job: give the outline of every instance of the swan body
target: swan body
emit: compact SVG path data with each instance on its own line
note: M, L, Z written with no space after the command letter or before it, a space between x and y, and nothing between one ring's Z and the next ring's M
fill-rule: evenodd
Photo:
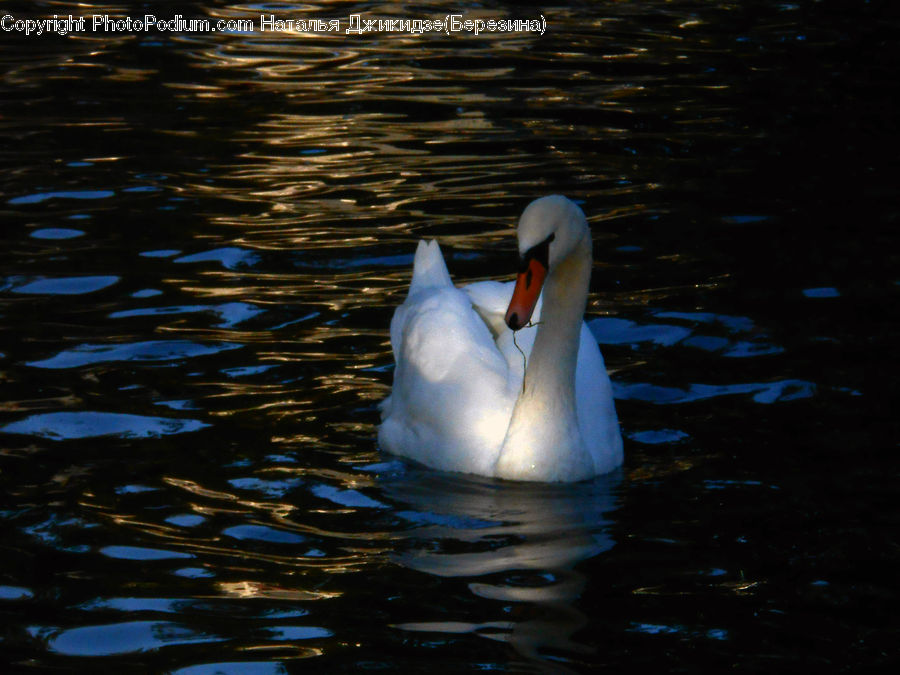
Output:
M544 481L577 481L614 470L623 460L622 444L609 378L597 344L583 321L592 262L590 231L581 209L567 198L554 195L533 201L523 213L517 230L522 267L516 282L481 281L458 288L454 286L436 241L418 243L409 293L390 321L391 344L396 364L391 395L381 403L380 447L437 469L517 480Z

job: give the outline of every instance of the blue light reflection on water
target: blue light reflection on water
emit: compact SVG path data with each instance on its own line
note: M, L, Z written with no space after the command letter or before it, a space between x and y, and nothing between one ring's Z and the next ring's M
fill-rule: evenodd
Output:
M48 646L51 651L70 656L106 656L158 649L165 646L191 644L205 642L217 642L222 640L214 636L204 635L172 622L134 621L122 623L80 627L66 630L61 630L45 627L35 627L31 629L35 636L48 641Z
M70 239L80 237L85 235L85 231L69 228L42 228L31 231L31 237L38 239L54 239L59 240Z
M120 276L92 276L37 279L23 283L14 287L13 292L22 294L43 295L78 295L90 293L106 288L119 282Z
M105 199L115 196L115 192L107 190L95 190L93 191L65 191L38 193L16 197L8 200L8 204L13 205L36 204L49 200L61 199L82 200Z
M83 344L62 352L50 358L27 363L31 367L54 369L76 368L82 366L99 363L119 361L170 361L219 353L224 350L239 348L242 345L212 344L202 344L184 340L174 341L150 341L115 345L93 344Z
M33 436L54 440L65 440L112 436L124 438L149 438L172 434L187 433L199 430L210 425L196 420L142 416L122 413L86 411L82 412L59 412L35 414L0 427L0 432Z

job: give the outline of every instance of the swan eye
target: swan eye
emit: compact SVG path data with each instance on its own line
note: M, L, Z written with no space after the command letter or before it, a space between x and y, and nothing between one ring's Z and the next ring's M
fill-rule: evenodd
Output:
M527 250L520 259L519 264L519 273L528 272L528 266L531 260L535 260L541 264L545 269L548 268L549 254L549 245L555 238L555 233L551 233L545 240Z

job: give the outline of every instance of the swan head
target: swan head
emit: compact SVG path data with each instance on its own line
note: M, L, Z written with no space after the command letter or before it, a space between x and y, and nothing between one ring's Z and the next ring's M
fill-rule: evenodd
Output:
M584 213L578 205L561 195L550 195L531 201L520 217L517 232L520 263L515 287L505 319L508 326L514 331L522 328L529 322L547 275L589 237L589 228Z

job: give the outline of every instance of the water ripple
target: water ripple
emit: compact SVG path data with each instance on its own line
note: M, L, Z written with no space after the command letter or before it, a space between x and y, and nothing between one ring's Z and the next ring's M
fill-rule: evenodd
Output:
M232 349L238 349L242 345L228 344L204 344L183 340L173 340L169 341L150 341L118 345L84 344L62 352L53 357L44 360L28 362L29 366L40 368L57 369L74 368L97 363L124 361L155 362L160 361L170 361L209 355Z
M64 629L49 627L33 627L28 630L36 637L47 642L48 648L57 653L76 656L105 656L141 652L179 645L214 642L222 642L225 638L205 634L174 622L144 621L132 621L128 622Z
M308 657L321 672L414 671L580 672L633 670L790 671L886 670L897 638L882 618L893 616L896 545L893 412L886 368L896 340L888 309L896 304L896 203L890 157L878 143L896 129L894 27L872 2L837 15L818 4L650 1L546 6L545 36L88 31L61 37L6 34L0 79L4 222L0 252L1 491L4 496L3 649L12 670L272 674L301 670ZM439 238L454 280L511 279L517 267L513 227L525 203L557 191L583 205L596 243L587 318L610 370L626 447L626 466L613 476L568 486L526 486L422 470L378 451L375 429L393 371L388 329L392 311L406 295L417 240ZM437 15L432 5L201 3L185 0L183 16L258 20L261 13L306 18L356 12L371 18ZM71 12L121 15L123 7L87 0ZM472 16L504 16L538 9L466 8Z
M691 403L717 397L736 395L751 395L751 399L757 403L769 404L811 397L816 394L816 385L810 382L799 380L781 380L773 382L713 385L707 384L692 384L686 388L669 387L644 383L635 383L613 382L614 398L624 400L636 400L659 404L676 404Z
M98 412L57 412L33 415L0 427L0 432L35 436L55 440L65 440L113 436L123 438L155 438L167 435L193 432L211 426L198 420L152 417L120 413Z
M13 292L23 294L72 295L79 295L91 293L112 286L120 281L120 276L91 276L69 277L37 279L14 287Z

